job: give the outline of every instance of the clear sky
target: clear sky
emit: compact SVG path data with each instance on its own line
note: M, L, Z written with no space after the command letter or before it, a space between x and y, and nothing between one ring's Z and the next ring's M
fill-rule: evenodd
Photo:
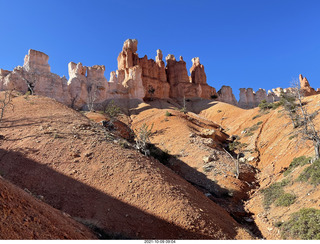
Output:
M141 58L146 54L150 58L155 58L157 49L161 49L164 55L173 54L178 58L182 55L189 71L192 57L200 57L200 61L205 67L208 84L219 90L222 85L230 85L237 98L240 87L257 89L261 87L267 90L276 87L288 87L293 79L297 78L300 73L307 77L312 87L320 87L320 0L191 0L144 0L86 0L38 0L19 1L9 0L0 0L0 68L11 70L18 65L23 65L23 59L29 49L39 50L49 55L49 63L53 73L68 77L67 65L70 61L83 63L83 65L90 66L97 64L106 66L105 76L109 81L109 73L117 68L117 57L125 40L129 38L138 39L138 53Z

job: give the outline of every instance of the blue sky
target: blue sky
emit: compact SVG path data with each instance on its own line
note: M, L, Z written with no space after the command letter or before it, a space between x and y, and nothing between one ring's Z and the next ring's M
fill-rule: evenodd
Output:
M276 87L288 87L293 79L297 78L300 73L307 77L312 87L320 87L320 0L240 0L176 1L172 0L156 1L151 0L143 1L92 0L88 1L81 0L27 1L0 0L0 68L11 70L18 65L23 65L24 56L30 48L44 52L49 55L51 71L61 76L68 76L67 65L70 61L81 62L87 66L98 64L107 66L105 76L109 81L109 73L117 68L117 57L125 40L129 38L138 39L138 53L141 58L146 54L150 58L155 58L157 48L162 50L164 57L170 53L177 57L182 56L187 63L188 71L191 66L191 58L198 57L205 68L208 84L219 90L223 84L233 87L234 95L238 96L238 89L251 87L255 90L261 87L267 90Z

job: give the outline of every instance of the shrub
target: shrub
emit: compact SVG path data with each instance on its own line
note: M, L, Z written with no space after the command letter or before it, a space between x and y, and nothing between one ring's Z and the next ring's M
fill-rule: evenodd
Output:
M165 116L168 117L173 115L169 112L167 111L166 111Z
M243 130L248 132L243 136L245 137L252 136L253 135L253 131L256 131L259 127L260 123L259 125L257 124L254 125L248 128L246 128Z
M105 110L104 112L107 114L110 119L111 123L122 113L121 109L115 104L113 100L108 104L108 105Z
M245 134L244 137L247 137L255 135L253 133L253 132L249 132Z
M150 128L145 122L141 127L135 130L135 136L136 146L138 150L139 150L147 156L150 155L150 151L148 150L148 146L150 143L150 137L151 137L153 133L152 131L154 124L150 125L152 126Z
M289 220L281 225L281 229L283 238L289 237L297 239L310 240L319 240L320 238L320 210L315 209L311 208L304 208L297 212L293 214L292 214Z
M265 209L268 209L272 203L285 194L283 187L287 185L290 181L287 179L285 179L285 180L271 184L268 188L263 189L262 192L264 196L264 201L263 201Z
M287 193L285 193L279 197L275 202L275 205L278 206L289 206L295 202L296 196L293 194Z
M187 108L185 106L181 108L180 111L181 113L182 111L185 115L188 111Z
M265 111L263 110L271 109L272 108L272 104L267 102L265 99L263 100L262 100L258 106L260 109L260 111Z
M274 183L267 188L262 190L263 195L264 197L264 201L263 201L265 209L268 209L273 202L282 195L284 194L283 186L281 186L280 182L275 182L277 183Z
M297 137L297 134L291 136L287 139L291 140L296 137Z
M217 113L221 113L223 111L221 110L217 110Z
M259 117L261 117L261 114L257 114L259 115L255 115L252 119L253 120Z
M281 101L277 102L275 102L271 104L272 108L273 110L274 108L274 110L283 105L283 102Z
M320 159L318 159L311 165L305 169L304 170L300 175L298 178L298 181L302 181L306 182L310 180L310 182L311 184L316 186L320 184Z
M260 121L255 125L259 125L258 126L262 124L264 122Z
M284 176L286 176L293 171L293 169L299 166L303 166L307 164L308 164L311 159L312 158L307 158L304 156L300 156L302 157L294 158L293 160L290 164L288 168L284 173Z

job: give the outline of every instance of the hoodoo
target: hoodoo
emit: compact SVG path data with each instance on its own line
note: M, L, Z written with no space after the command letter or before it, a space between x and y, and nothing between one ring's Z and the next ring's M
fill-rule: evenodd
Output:
M140 100L165 99L193 98L214 99L244 108L249 108L256 107L263 99L270 103L280 99L280 90L285 92L285 89L277 88L267 93L264 89L260 89L255 93L252 88L240 88L240 98L239 103L232 92L232 88L228 86L223 86L217 93L215 89L207 84L207 79L204 67L200 62L199 57L193 58L189 77L186 64L181 55L178 62L173 54L168 54L164 63L162 51L158 48L155 60L149 58L145 55L142 59L137 55L138 45L137 39L129 39L124 42L122 50L117 58L118 66L118 70L111 72L109 83L104 75L105 69L105 65L95 65L91 67L84 66L80 63L71 62L68 64L69 80L52 73L48 64L49 56L41 52L30 49L24 60L24 65L16 67L13 71L9 71L0 69L0 88L5 90L14 89L23 93L29 91L35 94L53 98L62 103L75 108L87 108L90 103L92 107L103 104L110 99L136 99ZM319 93L312 88L306 78L301 75L299 76L301 88L304 90L305 95L313 95Z

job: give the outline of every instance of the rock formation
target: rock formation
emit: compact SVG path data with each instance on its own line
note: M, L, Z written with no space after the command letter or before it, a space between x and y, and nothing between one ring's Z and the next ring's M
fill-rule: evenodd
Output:
M237 106L238 104L238 103L232 91L232 88L229 86L222 86L220 90L218 92L218 96L219 96L218 100L222 102L228 103Z
M310 85L306 77L303 77L301 73L299 76L300 86L303 92L304 97L305 96L308 96L317 94L316 90L310 86Z
M254 92L252 88L244 89L246 88L240 88L240 97L239 101L238 106L245 109L257 107L262 100L265 100L270 103L280 100L280 95L281 91L278 92L278 90L276 90L281 88L273 89L273 91L268 91L268 93L263 89L259 88L258 92Z
M209 99L216 94L216 90L208 85L206 81L206 76L204 72L204 67L200 63L199 58L192 59L193 65L190 70L191 76L190 78L187 71L186 64L182 57L180 55L179 61L176 61L174 55L170 54L166 57L167 66L166 69L168 81L170 84L170 98L181 98L183 97L188 98L199 97Z
M192 67L190 69L191 79L191 83L198 84L207 84L207 80L206 75L204 69L204 67L201 63L200 65L200 61L199 57L196 57L192 59L192 63L193 63Z
M207 80L205 70L198 57L193 58L189 77L186 64L181 55L178 62L173 54L169 54L166 58L166 66L163 60L162 50L158 49L155 60L149 59L146 55L140 59L137 53L138 41L134 39L129 39L124 42L122 50L117 59L119 69L110 73L110 81L108 82L104 75L105 70L105 66L101 65L95 65L91 67L84 66L80 63L77 64L72 62L68 63L69 81L64 76L60 77L50 71L50 65L48 64L49 56L41 52L30 49L24 60L24 65L16 67L13 71L9 71L0 69L0 90L14 89L23 93L30 92L39 95L47 96L53 98L62 103L75 108L86 108L104 104L107 100L116 98L125 99L151 100L155 98L163 99L172 98L197 98L212 99L212 98L244 108L251 108L257 106L263 99L270 103L279 100L281 93L287 90L280 88L273 89L267 93L264 89L260 89L255 93L252 88L240 88L240 101L237 102L230 86L223 86L217 93L215 89L207 84ZM306 78L301 75L299 76L301 87L307 95L312 95L320 93L319 88L316 92L310 85Z

